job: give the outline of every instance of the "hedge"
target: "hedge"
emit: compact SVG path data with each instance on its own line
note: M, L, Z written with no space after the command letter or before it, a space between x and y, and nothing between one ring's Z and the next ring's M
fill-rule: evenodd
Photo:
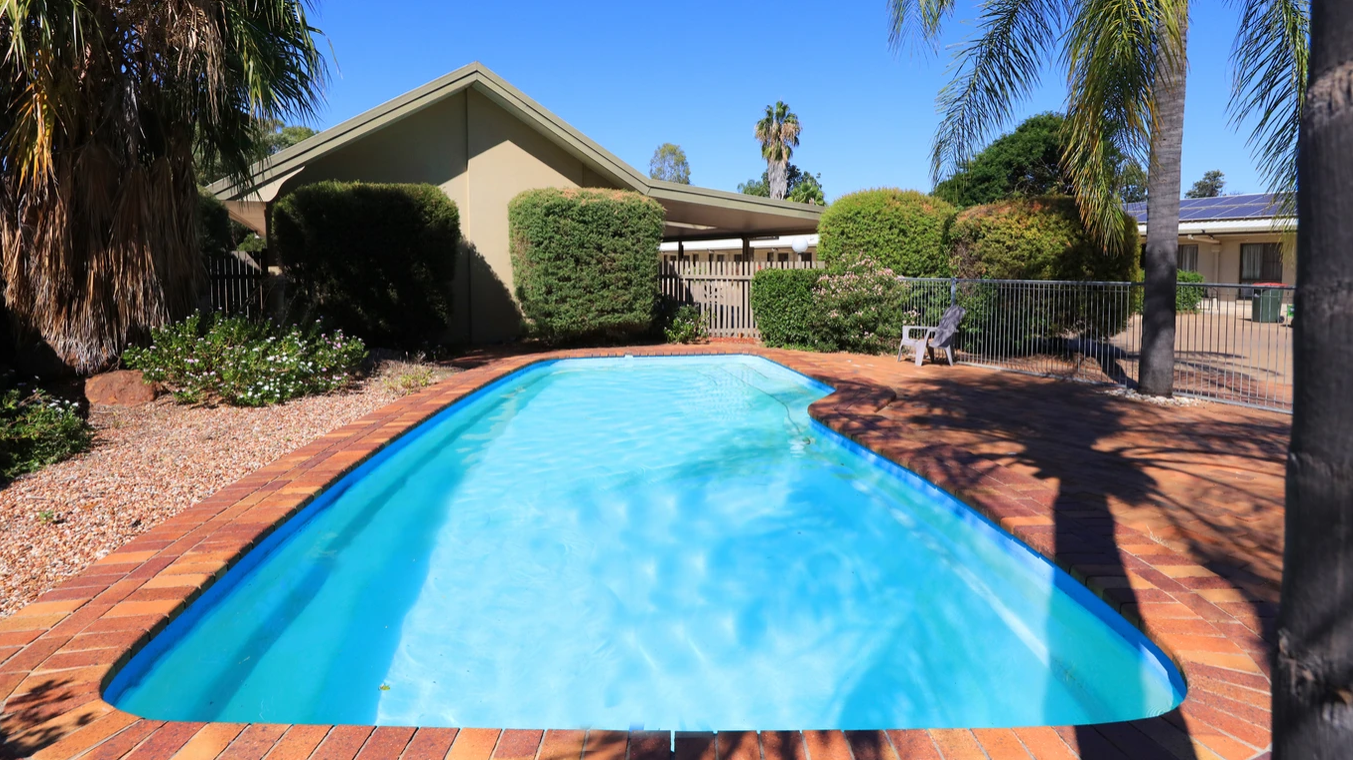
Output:
M637 193L617 190L548 188L524 191L510 202L508 210L515 292L530 333L548 343L629 340L651 332L656 315L659 297L659 250L666 213L660 204Z
M1073 199L1061 195L1025 199L1015 199L971 208L956 215L950 230L951 270L960 278L1126 281L1140 279L1135 256L1109 256L1086 232ZM1136 220L1125 212L1121 217L1130 252L1138 250Z
M340 329L378 347L412 349L440 342L447 329L452 315L451 283L453 279L460 232L457 206L438 188L428 184L374 184L327 181L300 187L280 200L273 209L271 237L290 282L290 317L299 323L322 319L326 327Z
M751 283L750 303L757 328L765 345L775 347L809 348L814 345L816 337L814 287L822 272L811 269L763 269L756 272Z
M1205 294L1205 289L1200 286L1195 287L1185 286L1176 288L1176 312L1181 313L1191 313L1199 311ZM1178 270L1176 276L1177 284L1206 282L1204 276L1198 272L1186 270Z
M972 208L959 213L950 228L951 266L957 277L984 279L1103 281L1138 281L1140 275L1135 255L1111 256L1085 232L1073 199L1060 196L1010 200ZM1047 341L1072 332L1102 339L1123 330L1132 311L1130 289L1114 292L1100 290L1052 291L986 288L969 285L959 300L970 312L964 324L1018 325L1020 329L987 336L972 328L964 330L965 349L974 350L997 350L1014 354L1041 349ZM1122 220L1130 251L1137 251L1135 219L1124 212Z
M947 228L955 213L954 207L946 201L919 192L894 189L872 189L846 195L838 199L824 212L820 221L818 254L829 267L841 271L867 257L902 276L915 277L949 276L950 270L945 240Z

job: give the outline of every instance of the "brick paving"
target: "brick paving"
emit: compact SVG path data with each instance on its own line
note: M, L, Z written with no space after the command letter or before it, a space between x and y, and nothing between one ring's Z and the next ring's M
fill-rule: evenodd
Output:
M450 758L454 760L673 760L666 732L440 729L162 722L138 719L105 703L99 695L117 668L244 554L325 486L403 432L482 384L544 357L626 353L759 353L836 387L809 410L817 420L925 477L982 513L1081 580L1159 644L1179 666L1190 686L1182 706L1159 718L1095 726L932 730L681 733L675 738L677 760L909 760L913 758L1258 758L1270 747L1268 657L1263 635L1276 597L1281 541L1282 460L1287 435L1284 417L1228 407L1163 408L1105 396L1092 388L970 368L900 365L886 358L810 354L727 344L688 348L657 347L529 355L485 354L462 363L473 368L419 394L406 397L279 459L137 538L0 623L0 756L46 758Z

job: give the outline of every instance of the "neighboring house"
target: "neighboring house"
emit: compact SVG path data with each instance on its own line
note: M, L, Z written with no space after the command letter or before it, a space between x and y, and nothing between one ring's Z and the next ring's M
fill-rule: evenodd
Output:
M1295 217L1281 214L1281 203L1272 194L1249 194L1181 200L1177 263L1179 269L1200 272L1207 282L1246 284L1260 282L1278 282L1295 285ZM1140 232L1144 237L1148 223L1146 203L1127 204L1126 210L1138 218ZM1248 291L1237 289L1226 293L1247 297Z
M591 187L631 189L659 201L666 209L665 241L691 241L734 238L738 240L815 232L822 209L814 206L654 180L620 160L480 64L474 63L322 132L255 165L247 181L236 186L226 179L209 187L238 220L265 236L269 206L287 191L315 181L424 182L438 185L458 205L464 245L454 284L455 318L447 337L457 341L488 342L512 339L520 328L520 316L513 298L513 277L509 252L507 203L521 191L543 187Z
M818 234L807 234L755 238L745 241L738 239L730 239L682 242L674 241L664 243L659 247L663 261L674 262L681 260L703 263L751 261L766 262L815 261L819 238Z

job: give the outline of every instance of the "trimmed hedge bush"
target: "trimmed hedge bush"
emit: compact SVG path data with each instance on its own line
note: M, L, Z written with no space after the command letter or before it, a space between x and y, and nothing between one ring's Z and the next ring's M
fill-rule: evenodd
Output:
M1026 199L1016 199L971 208L956 215L950 230L951 270L959 278L1128 281L1139 279L1135 256L1110 257L1086 234L1073 198L1057 196ZM1126 250L1137 251L1136 220L1124 212L1122 221L1129 243Z
M530 333L549 343L628 340L651 333L659 301L659 251L666 213L660 204L631 191L549 188L525 191L511 200L508 210L515 292Z
M816 336L814 287L822 272L811 269L763 269L756 272L751 283L750 304L763 344L773 347L812 348Z
M290 282L290 318L297 322L311 322L321 317L326 325L353 334L378 347L413 349L440 342L452 316L451 288L460 233L457 207L439 188L428 184L371 184L328 181L302 186L284 197L274 208L270 241L278 252Z
M1206 291L1202 286L1196 287L1185 286L1176 288L1176 312L1181 313L1191 313L1199 311ZM1179 270L1176 275L1177 283L1200 283L1205 282L1204 276L1198 272L1186 270Z
M830 268L842 271L866 257L902 276L915 277L949 276L950 270L946 244L946 232L956 210L946 201L916 191L893 189L872 189L846 195L838 199L823 213L819 226L820 241L817 253Z

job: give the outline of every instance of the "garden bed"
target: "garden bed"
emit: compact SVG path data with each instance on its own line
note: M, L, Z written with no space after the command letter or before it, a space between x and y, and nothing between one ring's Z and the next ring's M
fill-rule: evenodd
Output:
M22 477L0 490L0 617L6 616L129 540L256 469L430 381L449 374L448 370L391 363L351 391L299 399L285 404L259 408L179 406L167 397L140 407L92 406L89 420L95 429L95 444L90 452Z

